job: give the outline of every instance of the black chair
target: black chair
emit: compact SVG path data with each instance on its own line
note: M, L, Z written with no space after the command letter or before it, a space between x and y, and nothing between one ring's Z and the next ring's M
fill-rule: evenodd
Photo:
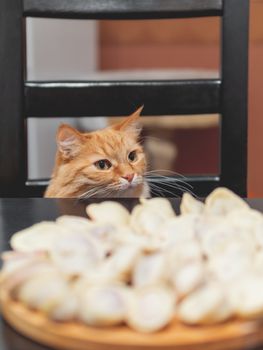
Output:
M0 196L41 196L48 181L31 181L27 175L27 118L31 117L90 116L112 115L116 116L128 114L139 105L145 104L144 115L201 114L221 113L221 136L220 173L216 176L197 176L187 177L186 181L194 187L194 192L203 196L219 185L226 186L242 196L246 196L247 168L247 91L248 51L248 24L249 0L73 0L0 0ZM222 16L222 46L221 79L192 80L130 81L43 82L26 80L25 43L25 17L32 17L87 19L149 19L203 17L206 16Z

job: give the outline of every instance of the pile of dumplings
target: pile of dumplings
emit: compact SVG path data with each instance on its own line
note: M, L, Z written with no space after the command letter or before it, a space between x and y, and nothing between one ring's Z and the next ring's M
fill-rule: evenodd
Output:
M56 321L71 321L82 322L89 326L104 327L125 324L139 332L155 332L168 326L174 319L188 325L208 325L223 322L232 318L246 319L263 317L263 217L261 213L250 208L246 202L227 189L219 187L209 195L204 203L185 193L182 199L180 208L181 214L176 215L169 201L163 198L144 199L130 212L117 202L108 201L89 205L87 209L88 218L73 216L61 216L54 222L41 222L13 235L10 242L13 250L2 254L3 265L0 275L0 287L13 299L23 303L29 308L43 313L49 318Z

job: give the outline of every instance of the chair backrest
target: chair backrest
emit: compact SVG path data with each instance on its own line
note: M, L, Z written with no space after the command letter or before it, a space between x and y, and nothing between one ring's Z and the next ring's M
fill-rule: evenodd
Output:
M0 0L0 196L37 196L42 194L47 182L29 180L27 174L27 118L33 117L98 116L105 115L112 116L125 115L139 105L145 104L144 115L204 114L221 113L221 145L219 174L215 176L189 176L185 180L194 187L195 194L205 195L219 185L226 186L242 196L246 196L247 169L247 113L248 27L249 0L95 0L40 0ZM221 45L221 79L142 81L109 81L47 82L26 80L25 39L25 17L36 17L84 19L154 19L199 17L220 15L222 28Z

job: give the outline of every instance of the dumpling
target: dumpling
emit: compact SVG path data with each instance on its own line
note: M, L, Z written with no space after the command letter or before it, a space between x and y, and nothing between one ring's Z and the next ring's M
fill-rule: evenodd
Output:
M192 325L198 325L212 324L216 323L221 322L227 319L232 315L233 311L231 305L222 290L222 287L216 283L209 283L201 287L186 297L180 304L178 310L178 316L184 323Z
M62 226L61 226L54 222L43 221L23 230L16 233L11 237L10 244L13 249L18 251L25 252L30 252L39 250L40 251L48 251L52 247L54 240L58 235L62 235L63 233L68 232L68 229Z
M128 310L126 320L127 324L132 328L139 332L147 333L154 332L160 330L166 326L171 321L175 314L176 303L177 299L176 294L171 289L166 286L156 285L157 286L152 286L135 289L134 291L129 299Z
M130 215L127 209L119 203L114 201L103 201L105 202L98 203L94 203L87 206L86 210L88 215L92 220L97 221L101 223L110 223L116 225L123 225L128 224L130 219Z
M180 208L180 211L182 215L187 214L202 214L204 210L204 203L200 201L195 198L190 194L187 192L185 192L182 197Z
M117 325L123 322L125 318L127 306L127 298L129 293L125 286L118 285L103 285L99 286L94 286L86 289L82 289L80 296L80 305L78 314L80 319L85 323L89 325L96 326L110 326Z
M167 281L167 273L166 260L164 255L160 253L153 254L147 255L141 257L137 262L134 268L132 278L132 284L136 287L152 285Z
M233 192L226 188L221 187L216 189L206 198L205 203L205 213L207 213L215 215L224 215L234 210L241 209L249 209L249 205L240 197Z

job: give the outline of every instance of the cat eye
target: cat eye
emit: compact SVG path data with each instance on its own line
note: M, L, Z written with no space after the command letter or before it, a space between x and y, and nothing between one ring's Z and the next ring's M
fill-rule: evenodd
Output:
M133 151L129 153L128 158L131 162L132 160L132 162L137 160L137 155L136 151Z
M102 159L104 160L100 160L94 163L97 168L101 170L109 170L107 169L111 168L112 165L110 161L106 159Z

